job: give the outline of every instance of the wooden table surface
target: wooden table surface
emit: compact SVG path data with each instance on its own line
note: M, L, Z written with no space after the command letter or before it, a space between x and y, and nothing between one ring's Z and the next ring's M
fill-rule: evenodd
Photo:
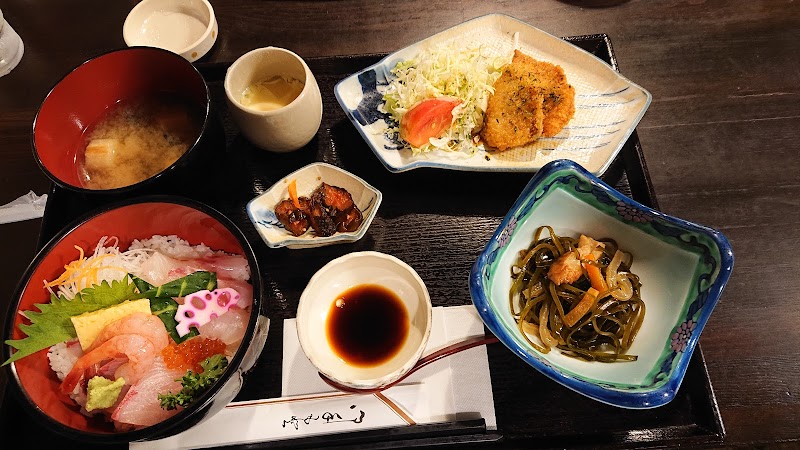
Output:
M603 33L611 38L621 73L650 91L654 99L637 129L660 208L666 213L718 229L730 239L736 259L733 274L700 340L726 431L723 447L759 446L800 447L800 305L793 285L800 280L800 199L800 4L792 0L545 0L525 2L468 0L455 1L292 1L212 0L219 24L220 38L202 62L229 62L253 48L271 45L288 48L305 57L391 52L465 20L493 12L509 14L559 37ZM76 65L99 53L124 46L121 29L126 14L137 1L79 0L6 0L0 6L5 17L25 42L25 55L17 68L0 79L0 200L2 205L32 190L39 195L48 192L49 182L33 160L30 135L36 109L51 87ZM36 252L39 219L0 225L0 305L4 310L22 273Z

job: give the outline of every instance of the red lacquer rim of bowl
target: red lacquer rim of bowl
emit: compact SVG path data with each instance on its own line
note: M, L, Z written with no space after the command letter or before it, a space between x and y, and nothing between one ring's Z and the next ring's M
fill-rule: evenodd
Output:
M142 46L133 46L114 49L94 56L77 65L52 86L38 107L33 121L31 135L31 146L34 159L39 167L53 183L65 189L83 194L108 195L131 193L147 188L158 182L168 173L173 171L187 160L200 141L206 134L212 120L211 109L211 99L210 90L205 79L194 64L170 51L161 48ZM57 88L69 77L79 70L96 60L112 54L134 51L142 51L160 53L170 58L174 58L176 63L184 65L194 73L204 86L205 92L204 104L199 106L204 108L202 125L198 136L189 148L170 166L158 173L146 179L130 185L112 189L98 190L85 188L63 181L46 167L42 161L36 146L36 129L43 109Z
M18 283L14 296L15 300L8 312L3 335L4 339L19 338L17 327L21 321L17 313L26 290L31 284L32 277L39 272L44 261L59 245L71 247L76 241L63 242L64 238L78 233L89 235L93 230L82 232L94 221L101 220L104 215L114 213L129 207L137 208L160 204L176 205L189 211L193 210L214 220L229 235L226 239L231 246L220 248L230 252L240 252L247 257L251 274L250 281L253 287L253 302L250 319L240 347L229 364L229 368L214 385L187 408L169 419L144 429L126 432L113 432L89 431L69 425L70 419L80 426L89 426L89 420L75 409L70 412L61 411L63 421L52 418L22 386L26 384L20 377L33 374L38 377L36 382L51 388L59 384L54 376L36 375L36 368L49 370L46 349L25 358L37 358L35 364L28 362L29 367L23 367L20 361L4 366L13 392L20 402L29 404L31 414L56 432L76 440L104 443L121 443L163 437L180 432L195 424L204 417L216 394L236 372L243 361L249 342L253 339L255 328L261 308L261 286L260 273L253 249L238 226L220 212L198 201L171 195L151 195L114 203L87 214L68 225L48 242L37 254ZM11 356L9 346L3 345L3 362ZM216 250L219 242L205 243ZM50 263L55 268L61 261ZM52 407L70 408L63 404ZM179 234L166 232L152 234ZM38 298L32 302L40 302Z

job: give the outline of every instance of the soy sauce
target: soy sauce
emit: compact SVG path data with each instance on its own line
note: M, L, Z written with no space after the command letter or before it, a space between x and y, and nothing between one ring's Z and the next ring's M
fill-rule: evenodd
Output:
M349 364L360 367L370 367L380 365L395 356L403 346L409 332L409 320L407 311L401 299L392 291L382 286L373 284L366 284L353 287L340 294L332 304L326 324L326 333L330 344L337 356Z

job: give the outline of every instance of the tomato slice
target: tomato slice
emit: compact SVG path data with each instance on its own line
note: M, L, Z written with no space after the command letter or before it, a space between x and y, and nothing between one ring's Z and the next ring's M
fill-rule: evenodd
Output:
M400 129L400 137L410 144L415 147L420 147L428 143L430 138L437 138L451 123L453 118L452 111L462 100L450 98L433 98L421 101L408 110L401 120Z

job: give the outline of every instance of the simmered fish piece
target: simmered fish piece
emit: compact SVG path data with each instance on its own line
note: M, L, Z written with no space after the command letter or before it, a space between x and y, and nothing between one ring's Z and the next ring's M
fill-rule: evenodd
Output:
M351 232L357 230L363 221L363 214L356 205L351 195L346 189L328 184L323 182L311 193L310 198L302 196L296 198L300 205L299 209L291 198L280 201L273 210L277 218L289 232L296 236L304 234L311 227L317 236L324 237L330 236L337 232Z
M306 232L310 225L310 222L307 213L303 209L297 208L291 200L287 199L278 203L275 208L275 213L278 220L283 224L285 228L295 236L299 236ZM306 197L300 197L301 206L307 206L311 204Z
M326 206L333 208L339 211L343 211L352 207L354 203L351 194L345 189L335 186L333 186L323 182L312 194L311 198L312 204L316 201L322 202Z
M337 231L337 216L342 212L349 210L354 207L354 203L351 194L345 189L327 184L323 182L311 195L311 205L309 211L309 215L311 224L318 236L329 236L333 234Z
M352 207L339 213L336 218L337 230L341 232L352 232L356 231L363 221L363 215L359 209L353 205Z

